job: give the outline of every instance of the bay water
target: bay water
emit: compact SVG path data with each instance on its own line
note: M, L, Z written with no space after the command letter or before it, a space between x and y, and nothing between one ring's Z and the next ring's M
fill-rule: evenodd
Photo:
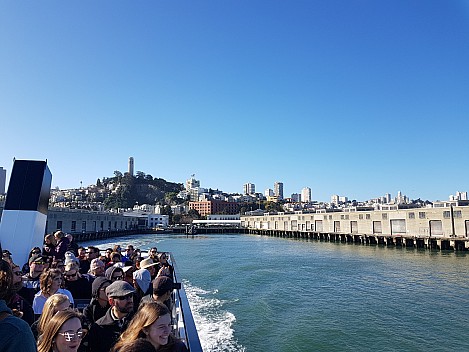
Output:
M393 248L233 234L187 236L183 235L158 234L154 235L136 235L86 243L103 249L113 244L132 245L145 250L157 245L159 251L170 251L175 255L178 272L186 290L204 351L385 351L469 351L469 255L462 253L449 253L399 248Z

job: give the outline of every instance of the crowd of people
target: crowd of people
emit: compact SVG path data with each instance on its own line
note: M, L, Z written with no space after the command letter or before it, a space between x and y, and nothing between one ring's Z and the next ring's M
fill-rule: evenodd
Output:
M35 247L30 251L28 261L21 267L14 262L14 254L3 248L0 269L0 351L27 352L31 351L48 352L76 351L103 352L157 351L180 352L187 351L186 344L174 337L172 316L173 270L166 253L159 253L157 248L152 248L145 254L129 245L123 250L118 244L103 251L93 246L80 247L70 235L58 231L52 235L46 235L43 248ZM77 302L84 303L79 310Z

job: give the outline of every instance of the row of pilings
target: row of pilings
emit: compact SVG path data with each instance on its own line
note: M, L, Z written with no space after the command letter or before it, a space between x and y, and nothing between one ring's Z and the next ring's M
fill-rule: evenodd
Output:
M313 232L276 230L254 229L248 229L247 233L251 234L276 237L299 239L306 239L327 242L334 242L355 244L362 245L374 245L392 247L402 247L419 249L459 251L469 251L469 239L455 239L428 237L404 236L376 235L354 234L350 234L326 232Z

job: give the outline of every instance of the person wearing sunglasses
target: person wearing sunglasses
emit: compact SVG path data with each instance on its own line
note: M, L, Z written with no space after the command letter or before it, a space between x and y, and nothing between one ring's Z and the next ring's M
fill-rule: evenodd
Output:
M107 287L106 292L110 306L111 306L103 317L99 319L91 327L89 332L88 345L90 351L109 351L117 341L118 337L125 331L134 314L134 308L133 297L135 290L128 282L121 280L117 280Z
M58 312L53 316L38 340L37 348L38 352L63 352L67 351L70 352L77 351L85 334L82 328L82 324L78 313L72 310L66 310Z
M124 278L124 273L122 268L118 266L110 266L105 272L105 277L112 282L125 279Z
M73 262L69 262L65 267L64 277L65 281L64 285L66 289L70 291L75 299L91 299L91 283L84 277L79 273L79 265Z
M28 271L23 277L23 288L18 293L24 298L32 305L33 300L35 295L40 289L40 275L44 272L45 268L45 258L40 254L36 254L29 258L28 264L29 262Z

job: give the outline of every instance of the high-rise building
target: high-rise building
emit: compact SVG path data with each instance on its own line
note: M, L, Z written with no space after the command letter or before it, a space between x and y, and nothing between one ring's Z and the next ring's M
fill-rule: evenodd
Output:
M391 202L391 195L390 193L386 193L385 196L385 203L388 204Z
M337 205L339 204L339 195L332 195L331 198L331 203Z
M267 197L272 197L274 195L274 191L271 189L269 188L264 191L264 196Z
M301 202L301 195L297 193L293 193L292 195L291 193L291 198L293 202Z
M302 189L301 196L301 201L304 202L308 203L311 202L311 188L307 187L306 187Z
M195 174L191 175L191 178L186 181L186 190L189 191L192 189L200 187L200 181L195 179Z
M275 182L274 187L274 195L277 196L279 200L282 200L284 198L283 193L283 183L281 182Z
M0 194L5 194L6 180L6 170L1 167L0 168Z
M128 166L128 173L132 176L134 176L134 159L133 157L129 157Z
M255 184L249 183L247 183L243 185L243 194L247 195L254 194L255 194Z

